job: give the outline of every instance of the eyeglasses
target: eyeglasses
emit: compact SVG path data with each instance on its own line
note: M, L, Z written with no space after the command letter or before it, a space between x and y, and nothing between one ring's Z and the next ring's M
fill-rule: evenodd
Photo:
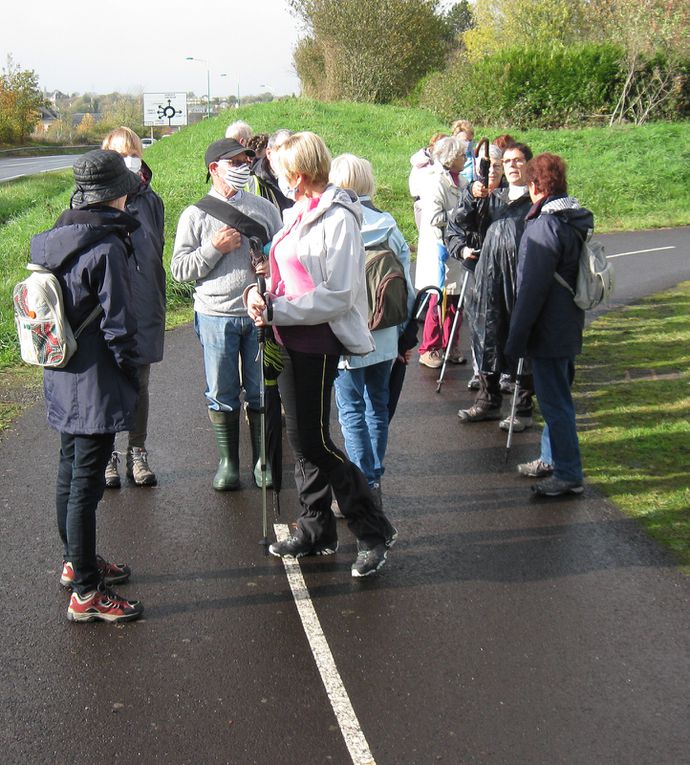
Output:
M508 158L508 159L502 159L503 165L514 165L519 167L525 165L525 160L520 158Z

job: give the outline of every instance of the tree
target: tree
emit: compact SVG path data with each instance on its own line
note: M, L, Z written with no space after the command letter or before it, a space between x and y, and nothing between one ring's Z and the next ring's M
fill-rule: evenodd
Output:
M42 94L38 86L38 78L33 70L22 70L19 65L15 64L10 54L5 67L0 75L0 139L9 143L23 143L31 133L40 116L39 108L43 105L44 101Z
M298 45L294 57L295 66L307 93L329 100L344 99L359 101L386 102L406 94L424 74L443 64L447 53L447 28L442 17L438 14L439 0L370 0L366 3L356 0L289 0L292 8L305 24L307 35Z
M77 136L82 140L86 141L94 135L96 122L92 114L90 113L85 113L76 129Z

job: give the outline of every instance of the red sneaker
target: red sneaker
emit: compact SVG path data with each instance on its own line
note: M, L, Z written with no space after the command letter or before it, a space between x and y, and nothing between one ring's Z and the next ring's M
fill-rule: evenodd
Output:
M99 574L106 585L122 584L128 581L131 575L131 570L129 566L123 563L116 564L108 562L99 555L96 556ZM60 582L61 586L67 589L71 589L74 578L74 571L72 562L64 562Z
M124 599L116 593L103 585L98 588L81 596L73 592L71 596L67 614L68 620L76 622L88 622L99 620L110 622L117 622L132 621L140 617L143 612L143 606L140 601Z

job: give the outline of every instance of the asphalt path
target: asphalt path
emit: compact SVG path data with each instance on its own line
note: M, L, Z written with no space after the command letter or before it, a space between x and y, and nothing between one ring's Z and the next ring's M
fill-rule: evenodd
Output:
M99 510L99 551L108 558L130 562L135 576L121 591L144 600L145 618L130 625L74 625L66 620L67 595L59 589L60 555L52 499L58 447L57 436L46 428L42 402L29 409L0 441L0 601L4 606L0 629L0 760L4 763L201 763L429 765L433 763L511 765L678 765L689 762L688 653L690 582L676 570L673 560L628 519L590 488L579 498L539 501L514 466L537 455L538 433L516 434L509 464L504 465L504 435L493 422L460 426L455 410L471 403L467 367L451 367L441 394L435 393L437 373L412 363L391 432L384 487L385 508L401 533L387 564L372 580L356 581L349 574L356 547L343 521L338 554L299 562L306 589L288 580L282 560L265 555L261 546L260 492L251 486L248 429L242 430L242 490L224 495L210 488L217 455L204 405L201 351L190 326L167 333L165 361L153 367L149 451L161 484L152 490L127 486L107 493ZM688 278L688 230L607 237L608 254L671 246L676 249L616 258L620 303L646 293ZM287 446L281 524L293 520L297 506Z
M11 180L26 176L63 169L71 168L76 160L81 155L62 155L60 156L20 157L4 158L0 159L0 182Z

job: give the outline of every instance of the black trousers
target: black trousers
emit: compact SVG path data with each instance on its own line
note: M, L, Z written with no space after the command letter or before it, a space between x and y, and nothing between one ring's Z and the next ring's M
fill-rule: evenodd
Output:
M332 441L329 428L333 384L336 376L339 357L335 355L305 353L282 348L284 367L278 382L285 415L287 436L296 458L295 479L302 511L297 523L299 534L312 543L334 544L337 539L337 524L331 508L332 492L336 498L350 530L367 548L380 544L393 533L393 528L382 511L378 509L366 479L362 473Z
M96 588L100 580L96 559L96 509L105 489L105 469L113 449L114 434L75 435L60 433L61 442L56 491L56 504L58 531L64 547L63 552L64 560L72 562L75 576L72 587L80 596Z

